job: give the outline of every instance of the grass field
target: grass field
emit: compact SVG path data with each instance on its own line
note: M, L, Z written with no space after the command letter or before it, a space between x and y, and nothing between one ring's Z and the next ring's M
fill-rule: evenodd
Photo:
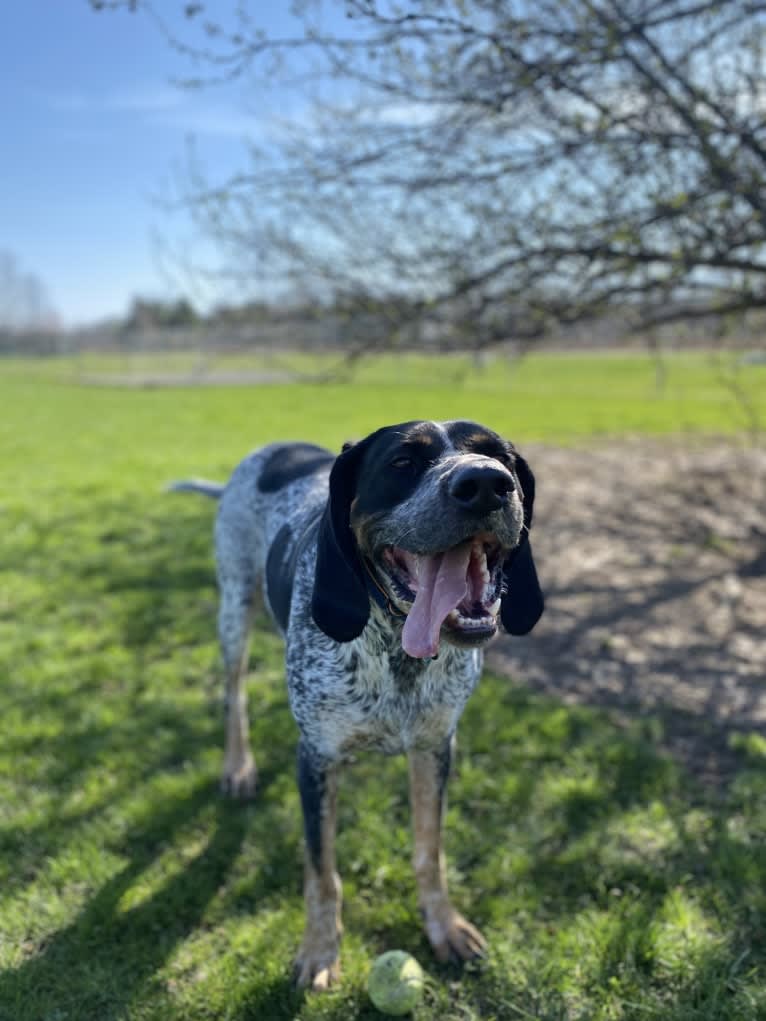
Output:
M766 1018L766 748L755 738L738 742L740 768L725 790L711 790L662 753L662 721L649 717L621 726L599 711L565 707L487 675L461 724L458 774L451 783L446 842L455 900L492 942L489 960L464 972L436 965L420 932L412 874L404 763L370 757L343 776L338 854L345 887L344 980L326 997L298 994L290 984L290 966L302 929L300 812L293 774L296 731L286 705L279 640L260 627L252 647L251 706L262 784L254 804L230 804L217 795L222 729L209 502L161 492L167 480L191 473L223 478L251 446L275 438L308 438L334 446L386 422L424 416L478 418L519 441L577 442L612 433L737 433L747 418L718 373L701 355L670 360L665 390L656 391L652 362L638 357L558 358L552 356L460 374L454 361L393 360L363 368L354 384L141 390L77 386L81 363L0 363L0 1017L4 1021L376 1019L364 989L369 962L383 950L398 946L415 953L431 977L416 1019L746 1021ZM766 367L728 376L746 391L751 412L766 414Z

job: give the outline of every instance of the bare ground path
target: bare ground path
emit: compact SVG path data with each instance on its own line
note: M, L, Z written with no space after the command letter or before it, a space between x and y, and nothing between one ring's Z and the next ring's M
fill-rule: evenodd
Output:
M489 666L567 701L604 705L632 714L648 707L667 718L667 743L701 770L717 776L726 768L727 738L732 729L766 731L766 450L720 442L637 440L606 444L587 449L525 448L539 481L532 542L547 601L546 613L537 629L525 639L499 639L489 655Z

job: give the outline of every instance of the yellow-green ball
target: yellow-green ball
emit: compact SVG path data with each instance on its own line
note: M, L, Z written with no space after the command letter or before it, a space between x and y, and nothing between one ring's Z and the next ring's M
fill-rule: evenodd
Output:
M375 1007L383 1013L396 1016L407 1014L418 1004L422 996L424 980L423 971L415 958L402 950L391 950L380 955L373 964L368 981L368 992Z

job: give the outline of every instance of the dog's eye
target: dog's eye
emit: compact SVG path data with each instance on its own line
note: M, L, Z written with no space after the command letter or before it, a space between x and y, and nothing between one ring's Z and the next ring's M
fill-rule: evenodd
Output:
M503 448L494 447L491 452L487 452L489 456L510 468L513 466L515 458L513 452Z
M394 458L391 462L391 467L402 470L410 468L414 465L414 461L411 457L404 455Z
M474 448L471 452L493 459L498 461L507 467L512 467L514 459L513 454L503 448L492 445L493 446L480 447Z

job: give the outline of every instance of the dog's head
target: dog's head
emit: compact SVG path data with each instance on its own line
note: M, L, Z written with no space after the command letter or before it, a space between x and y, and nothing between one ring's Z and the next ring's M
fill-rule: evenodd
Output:
M485 427L469 421L438 422L418 421L382 428L356 444L347 444L331 468L329 500L320 525L312 614L318 627L336 641L348 642L362 633L370 614L370 592L378 591L394 615L405 618L402 641L405 651L415 658L433 657L438 652L440 637L458 646L479 646L495 636L499 619L511 634L527 634L544 610L528 536L534 501L534 478L526 462L507 441Z

